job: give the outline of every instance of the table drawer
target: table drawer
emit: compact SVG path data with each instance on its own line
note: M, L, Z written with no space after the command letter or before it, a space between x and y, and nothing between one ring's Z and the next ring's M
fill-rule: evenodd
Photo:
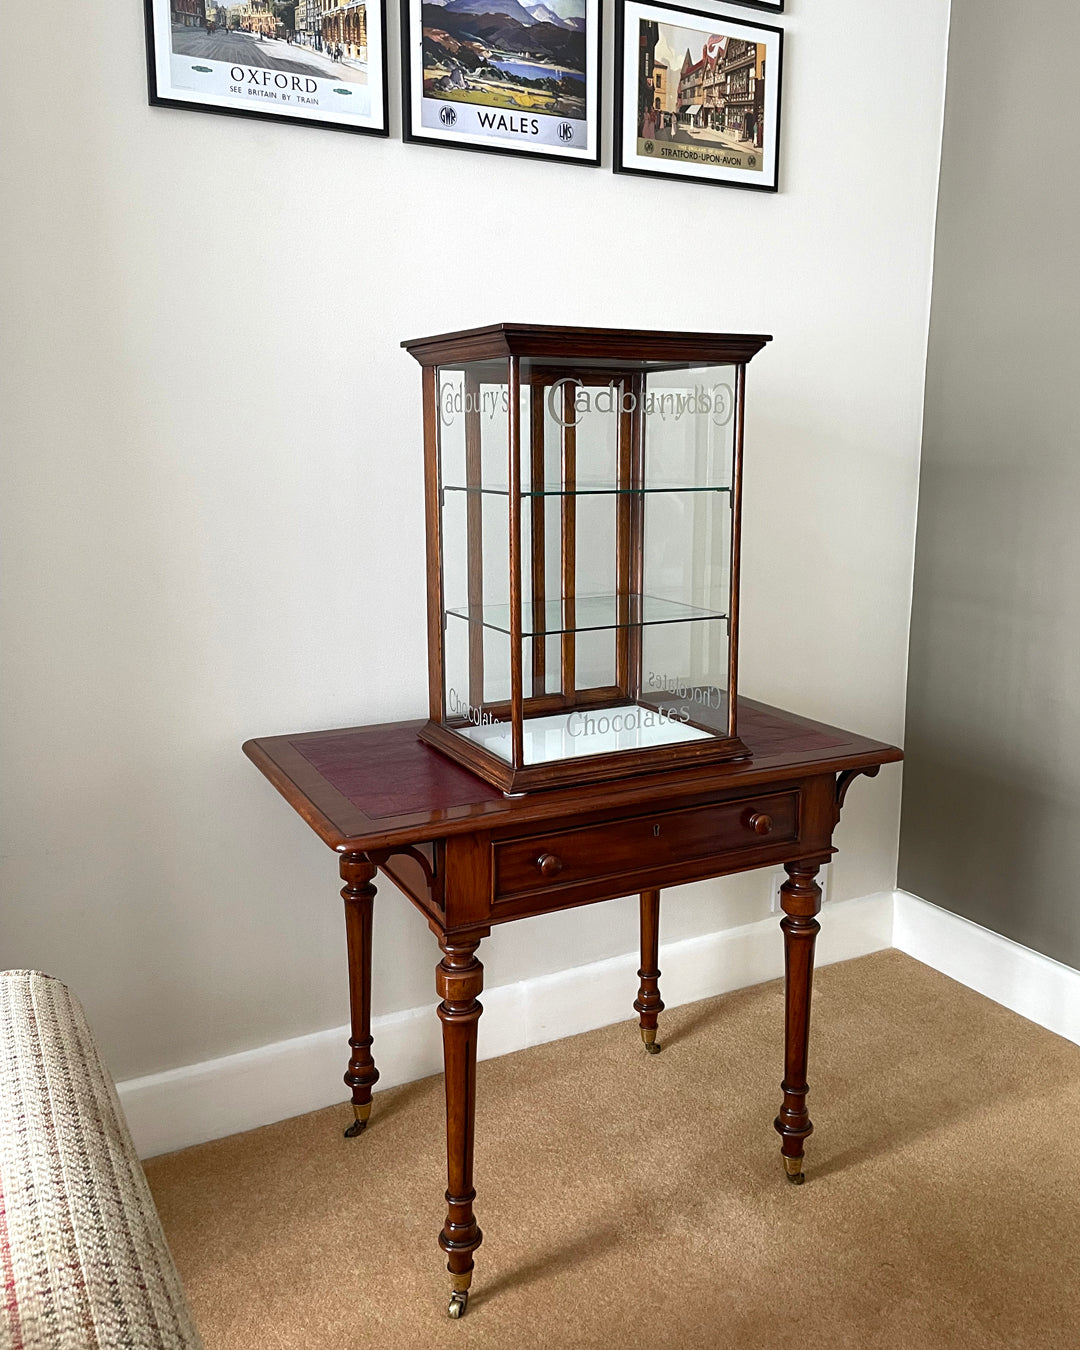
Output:
M669 812L662 812L570 830L498 842L493 845L494 902L639 872L647 874L696 859L794 841L798 836L798 791L790 791Z

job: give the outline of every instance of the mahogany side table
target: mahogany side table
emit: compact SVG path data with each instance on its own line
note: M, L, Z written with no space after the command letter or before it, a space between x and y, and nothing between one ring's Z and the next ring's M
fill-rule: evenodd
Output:
M344 1081L351 1088L355 1119L345 1135L360 1135L369 1119L373 1087L379 1076L371 1052L370 1010L373 880L380 869L406 894L432 928L443 954L435 978L443 1033L447 1126L448 1214L438 1240L449 1261L451 1317L464 1313L481 1233L474 1214L473 1162L476 1051L483 969L476 952L494 924L639 892L641 963L635 1008L646 1049L656 1053L660 999L658 957L660 888L782 863L789 876L781 890L786 989L783 1099L776 1122L787 1180L802 1183L804 1144L813 1129L806 1106L808 1043L814 948L821 897L815 874L835 851L831 839L851 780L903 757L899 749L741 698L738 726L753 758L509 798L418 740L419 721L256 739L243 745L246 754L327 845L339 854L345 904L351 999L351 1053Z

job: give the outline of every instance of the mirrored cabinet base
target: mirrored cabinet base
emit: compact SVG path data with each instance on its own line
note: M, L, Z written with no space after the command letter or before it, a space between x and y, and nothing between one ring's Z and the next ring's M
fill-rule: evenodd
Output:
M423 367L430 708L422 739L508 793L585 783L747 756L736 725L740 520L746 366L770 338L763 335L698 334L500 324L403 343Z

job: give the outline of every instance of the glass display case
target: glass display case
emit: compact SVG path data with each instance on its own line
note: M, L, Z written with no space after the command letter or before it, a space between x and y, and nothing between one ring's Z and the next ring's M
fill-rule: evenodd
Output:
M430 715L421 738L510 794L746 756L735 725L742 455L746 365L770 338L760 335L685 334L502 324L403 343L423 367L426 472Z

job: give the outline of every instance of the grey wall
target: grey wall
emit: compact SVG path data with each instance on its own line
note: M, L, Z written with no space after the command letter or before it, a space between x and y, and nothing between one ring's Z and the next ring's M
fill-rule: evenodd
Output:
M1080 49L1080 7L1072 0L953 0L931 325L913 608L899 886L1076 967L1080 965L1080 910L1076 898L1080 861L1080 416L1080 269L1078 259L1080 101L1075 78L1075 52Z

